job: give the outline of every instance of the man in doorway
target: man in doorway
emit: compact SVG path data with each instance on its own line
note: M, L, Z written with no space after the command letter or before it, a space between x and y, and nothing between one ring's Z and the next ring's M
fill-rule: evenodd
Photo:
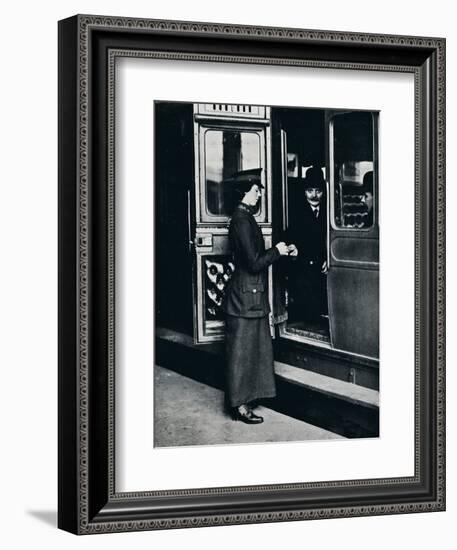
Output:
M303 182L304 192L303 200L290 209L290 223L285 239L289 246L288 286L289 302L288 306L289 322L304 322L309 328L318 327L327 313L327 287L326 283L327 265L327 220L326 203L324 199L325 181L320 167L315 166L308 168Z

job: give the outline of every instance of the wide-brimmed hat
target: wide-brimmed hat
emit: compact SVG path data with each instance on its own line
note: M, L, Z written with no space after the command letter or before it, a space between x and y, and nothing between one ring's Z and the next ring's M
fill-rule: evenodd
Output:
M313 166L308 168L305 175L303 182L305 189L310 188L316 188L324 190L325 188L325 180L323 176L322 169L317 166Z

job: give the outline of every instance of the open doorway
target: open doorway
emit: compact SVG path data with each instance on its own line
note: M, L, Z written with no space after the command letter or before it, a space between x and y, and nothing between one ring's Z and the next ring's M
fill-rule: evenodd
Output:
M330 335L328 314L327 283L328 213L326 159L326 124L325 109L300 109L284 108L275 110L276 124L283 137L283 184L282 211L282 238L289 244L294 243L297 248L297 255L287 258L282 264L278 273L281 289L283 315L280 330L282 335L302 339L309 339L330 345Z

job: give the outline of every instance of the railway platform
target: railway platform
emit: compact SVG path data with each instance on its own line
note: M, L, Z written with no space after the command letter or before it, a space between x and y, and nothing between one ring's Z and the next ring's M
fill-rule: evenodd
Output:
M262 402L265 418L274 412L329 433L348 438L370 438L379 436L379 391L303 369L286 363L275 361L275 369L277 393L276 398ZM207 399L207 404L210 408L205 414L215 414L215 421L219 411L223 411L224 365L224 347L220 344L195 345L191 336L158 327L156 331L156 355L157 373L162 368L185 378L176 378L176 391L170 395L170 406L185 398L184 388L188 387L197 393L197 387L187 380L200 384L199 389L202 395L213 390L220 392L211 406L212 399ZM168 386L157 391L164 379L159 379L156 385L156 403L171 390ZM228 421L228 425L240 424L222 416L219 421ZM180 393L178 381L182 381L183 387L182 394ZM173 375L169 374L168 378L172 385ZM167 409L166 403L162 405L163 410ZM204 397L201 405L206 407ZM252 426L245 426L246 430Z
M162 367L155 366L155 418L154 447L161 447L258 443L269 442L325 440L332 439L342 439L342 436L273 410L265 406L259 406L255 412L264 417L264 423L257 425L247 425L239 421L233 421L224 410L224 395L222 391Z

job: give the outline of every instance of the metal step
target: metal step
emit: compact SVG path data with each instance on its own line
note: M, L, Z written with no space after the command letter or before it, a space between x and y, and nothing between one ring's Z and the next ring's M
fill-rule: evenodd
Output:
M275 371L276 375L284 380L321 393L328 396L338 398L354 404L360 405L375 409L379 409L379 392L368 388L305 370L301 368L275 361Z

